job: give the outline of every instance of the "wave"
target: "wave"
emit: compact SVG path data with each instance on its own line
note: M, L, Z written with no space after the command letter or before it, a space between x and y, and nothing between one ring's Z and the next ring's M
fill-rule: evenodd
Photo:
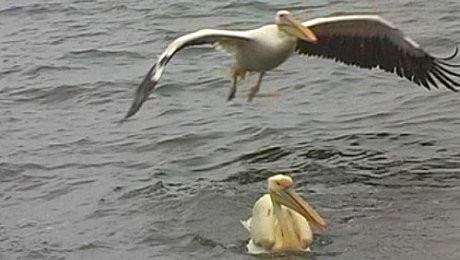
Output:
M67 12L76 11L77 9L71 6L58 3L34 3L36 4L24 5L15 5L9 6L0 10L0 15L8 15L15 16L23 14L32 15L41 13L45 13L47 14L55 12Z
M70 51L58 59L64 59L85 58L89 58L93 59L95 58L116 57L120 57L138 59L144 59L145 57L139 53L130 51L122 50L117 51L113 50L93 49L82 49L84 50L80 50Z
M61 72L59 71L81 70L85 70L87 68L74 66L53 65L35 65L30 68L26 69L25 70L25 71L21 73L22 75L29 76L36 76L42 73L47 73L55 71Z

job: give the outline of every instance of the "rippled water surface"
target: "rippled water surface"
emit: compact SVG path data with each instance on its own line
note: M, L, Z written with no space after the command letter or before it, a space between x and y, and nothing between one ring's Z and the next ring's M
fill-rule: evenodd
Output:
M246 102L248 87L254 77L242 84L234 102L225 102L230 81L227 75L230 61L225 54L203 48L194 48L178 54L168 67L160 87L135 118L121 125L117 124L129 107L135 89L148 68L171 40L183 34L205 27L248 29L271 22L277 9L290 9L300 18L306 19L338 12L377 12L393 22L432 53L447 56L460 41L460 3L456 1L401 0L377 1L251 1L243 0L221 1L201 0L147 1L35 0L21 1L5 0L0 3L0 129L0 259L186 259L254 259L245 250L248 235L238 221L250 215L253 202L266 191L266 178L278 172L292 174L297 187L330 223L329 229L317 233L310 253L277 257L284 259L460 259L460 96L447 90L427 91L392 75L376 71L366 71L315 58L296 57L266 76L261 92L251 104Z

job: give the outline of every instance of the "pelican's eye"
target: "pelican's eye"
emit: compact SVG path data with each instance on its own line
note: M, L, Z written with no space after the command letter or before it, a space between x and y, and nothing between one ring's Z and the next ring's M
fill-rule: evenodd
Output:
M285 22L283 21L287 21L286 20L287 15L283 13L279 15L279 20Z

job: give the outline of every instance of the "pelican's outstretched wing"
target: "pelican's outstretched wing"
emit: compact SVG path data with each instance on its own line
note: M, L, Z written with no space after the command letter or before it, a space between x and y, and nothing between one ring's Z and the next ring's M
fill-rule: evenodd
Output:
M129 110L123 120L125 120L132 116L137 112L148 97L151 94L159 80L168 62L177 52L186 47L198 45L213 44L217 44L221 46L225 49L231 49L244 42L252 41L252 39L243 32L207 29L203 29L183 36L178 38L171 43L161 55L155 64L150 69L142 82L136 91L134 99Z
M451 64L445 61L453 59L458 54L458 47L452 56L445 58L439 58L432 56L424 50L415 42L406 36L389 22L376 15L346 15L324 18L317 18L305 22L302 24L313 31L319 40L316 44L299 40L296 49L297 53L306 55L322 57L367 69L378 68L388 72L394 73L428 89L433 86L437 88L439 83L453 91L458 91L460 74L452 72L448 67L460 67L460 65Z

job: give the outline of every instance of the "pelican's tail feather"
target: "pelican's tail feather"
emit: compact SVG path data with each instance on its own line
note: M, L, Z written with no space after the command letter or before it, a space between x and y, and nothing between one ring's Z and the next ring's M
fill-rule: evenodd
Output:
M241 224L245 227L248 232L252 231L251 230L251 222L252 218L250 218L246 220L240 220Z

